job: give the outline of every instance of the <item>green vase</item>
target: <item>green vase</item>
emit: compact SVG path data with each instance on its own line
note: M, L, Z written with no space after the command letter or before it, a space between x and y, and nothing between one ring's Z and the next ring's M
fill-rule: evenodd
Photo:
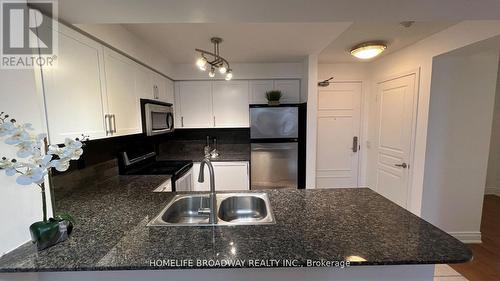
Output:
M52 218L46 221L41 221L33 223L30 227L30 231L32 242L36 244L38 250L42 250L57 244L68 239L69 235L72 231L73 227L72 223L66 220L57 220Z

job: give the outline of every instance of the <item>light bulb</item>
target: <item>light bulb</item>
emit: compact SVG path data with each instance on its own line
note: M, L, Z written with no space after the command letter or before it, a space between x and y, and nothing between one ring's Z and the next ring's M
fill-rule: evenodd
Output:
M221 66L219 69L219 71L221 74L225 74L227 72L227 68L225 66Z
M226 75L225 80L229 80L228 81L232 79L233 75L231 71L229 71Z
M200 57L196 62L196 64L199 68L200 70L205 71L206 69L207 60L203 57Z
M213 78L214 76L215 78L215 72L214 68L211 68L211 69L209 73L209 77Z

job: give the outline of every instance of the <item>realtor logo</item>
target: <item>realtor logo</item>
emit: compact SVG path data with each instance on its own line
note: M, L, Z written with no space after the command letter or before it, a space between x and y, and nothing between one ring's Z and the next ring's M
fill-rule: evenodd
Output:
M2 0L1 3L2 27L1 42L1 68L31 68L35 66L52 66L56 58L55 53L55 49L57 41L55 27L57 27L52 18L44 15L41 11L52 14L54 16L57 12L55 8L56 4L54 1L47 1L25 2Z

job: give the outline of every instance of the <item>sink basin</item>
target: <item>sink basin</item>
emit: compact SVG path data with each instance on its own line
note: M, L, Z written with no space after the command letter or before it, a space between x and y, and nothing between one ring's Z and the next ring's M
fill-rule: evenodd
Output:
M274 224L275 222L268 197L266 193L222 193L216 195L217 202L216 211L218 219L216 226L245 225ZM209 207L209 194L193 194L191 195L176 195L159 214L152 221L148 223L148 226L212 226L208 221L208 214L199 212L202 209Z
M245 195L237 195L228 197L221 202L219 206L218 213L218 218L223 221L231 223L245 223L258 222L266 220L266 218L269 218L268 214L267 205L265 199L259 196Z

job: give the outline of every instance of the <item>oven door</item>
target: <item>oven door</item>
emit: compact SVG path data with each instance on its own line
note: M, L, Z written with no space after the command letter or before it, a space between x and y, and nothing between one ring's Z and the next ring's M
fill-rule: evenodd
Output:
M173 114L171 106L167 106L155 104L145 104L145 110L146 134L149 136L157 135L165 133L172 132L174 128L174 121Z

